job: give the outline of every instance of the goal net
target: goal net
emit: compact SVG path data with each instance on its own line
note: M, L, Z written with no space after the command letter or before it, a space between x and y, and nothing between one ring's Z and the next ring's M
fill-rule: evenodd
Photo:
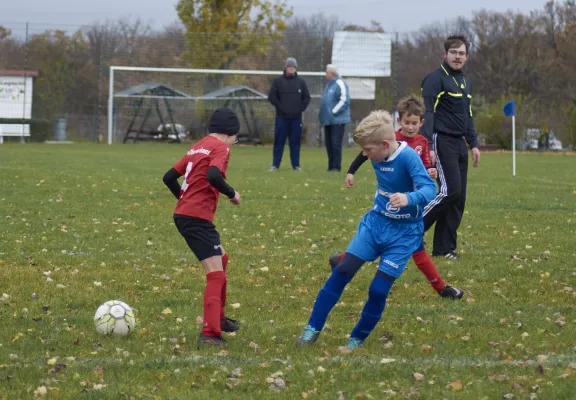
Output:
M220 107L229 107L235 110L239 117L241 125L239 140L245 143L268 143L273 141L275 109L266 99L273 79L281 75L283 71L229 70L213 70L165 68L129 67L111 66L110 71L110 81L108 107L108 143L150 140L181 141L187 139L195 140L204 136L207 132L208 120L213 111ZM299 76L305 80L311 94L311 102L303 116L303 135L309 144L314 144L320 131L318 116L321 98L325 85L325 72L298 72Z

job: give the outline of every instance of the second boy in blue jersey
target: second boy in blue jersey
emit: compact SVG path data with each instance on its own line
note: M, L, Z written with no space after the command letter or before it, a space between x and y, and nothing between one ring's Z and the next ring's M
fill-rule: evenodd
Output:
M338 301L345 287L365 262L371 262L380 257L378 270L369 288L369 294L359 321L348 339L347 347L353 349L361 346L381 318L389 292L394 282L403 272L412 254L420 245L423 233L422 210L436 195L436 186L429 176L417 153L403 142L397 143L391 117L386 111L374 111L358 125L354 137L355 142L361 146L364 154L370 159L376 175L377 187L373 207L363 218L354 237L351 242L341 263L333 270L332 274L318 294L311 316L297 344L301 345L314 344L325 324L330 311Z

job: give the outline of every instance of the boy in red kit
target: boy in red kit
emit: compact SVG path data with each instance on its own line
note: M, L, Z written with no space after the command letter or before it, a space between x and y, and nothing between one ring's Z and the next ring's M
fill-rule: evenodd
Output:
M173 217L177 228L192 251L201 263L206 273L207 279L203 303L203 328L197 345L222 345L226 343L221 336L221 331L234 332L240 328L238 322L225 317L226 292L227 280L226 272L228 257L221 245L219 234L216 230L213 221L220 193L226 195L234 205L240 205L240 194L227 184L225 180L230 154L230 146L236 142L240 124L237 116L230 108L220 108L213 113L209 122L209 134L191 147L181 160L176 163L163 177L164 182L178 200ZM178 181L179 176L185 176L181 187Z
M401 100L397 106L399 115L398 121L401 128L396 132L396 140L405 142L419 154L424 165L428 172L429 176L433 179L437 179L437 171L434 167L430 159L428 140L418 132L423 123L423 118L425 111L425 107L422 99L414 95L411 95ZM417 267L427 278L434 290L443 298L460 299L464 294L463 290L452 287L446 284L442 279L432 260L425 250L423 241L419 248L413 255L413 259ZM346 178L346 186L350 188L354 187L354 175L358 168L368 159L361 152L352 163L348 171ZM333 269L341 262L345 253L333 255L329 259L330 265Z

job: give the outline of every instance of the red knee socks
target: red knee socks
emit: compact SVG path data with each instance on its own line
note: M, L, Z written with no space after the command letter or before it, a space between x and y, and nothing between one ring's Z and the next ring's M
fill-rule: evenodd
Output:
M220 313L222 290L226 283L226 275L224 271L216 271L207 274L207 282L204 295L204 311L202 335L207 336L220 337L221 335Z
M413 254L413 258L415 263L417 267L426 277L433 288L439 293L445 285L445 283L442 279L432 260L425 250L421 250Z
M226 275L226 279L222 287L221 294L221 301L220 316L220 320L224 320L225 316L226 297L227 285L227 277ZM226 254L222 256L222 264L224 273L226 274L227 265L229 259L228 254Z

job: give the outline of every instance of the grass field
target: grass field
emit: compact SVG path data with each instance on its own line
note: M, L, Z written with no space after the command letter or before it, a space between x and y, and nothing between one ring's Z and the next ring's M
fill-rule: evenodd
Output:
M195 350L205 276L171 221L174 199L162 182L162 175L187 150L185 145L74 145L66 146L4 144L0 148L0 398L13 399L33 398L47 391L46 398L113 399L255 399L266 398L355 399L412 398L429 399L574 398L576 374L576 157L566 155L518 154L517 178L511 178L511 154L484 154L479 169L470 169L467 210L460 231L461 261L437 261L437 266L448 282L467 291L460 302L440 299L412 263L393 289L384 316L362 350L349 354L339 353L362 308L376 265L365 265L344 293L315 347L298 349L294 344L308 317L315 297L329 273L327 257L346 248L360 218L371 205L374 190L373 173L367 165L358 172L355 190L343 188L344 174L326 173L326 157L323 149L303 149L301 174L286 167L288 152L280 172L268 173L271 148L233 148L227 180L242 194L243 203L239 208L222 199L215 222L229 256L229 316L241 320L242 328L235 336L227 335L227 350ZM92 319L97 306L109 299L121 299L134 307L139 325L128 339L97 336ZM346 149L343 164L347 166L357 152Z

